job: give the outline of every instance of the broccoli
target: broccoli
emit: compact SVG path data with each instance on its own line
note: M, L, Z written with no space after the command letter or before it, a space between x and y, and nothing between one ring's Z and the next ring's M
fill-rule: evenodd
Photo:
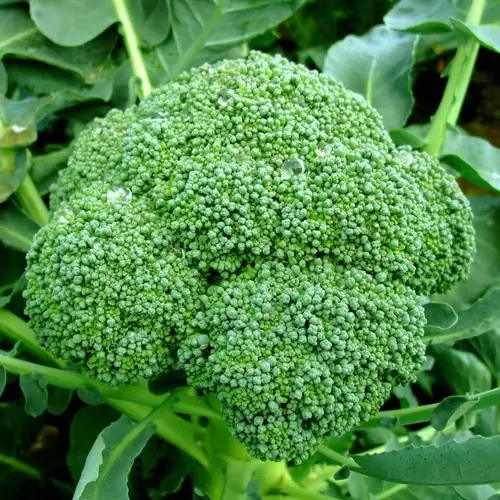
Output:
M325 434L342 435L375 414L396 385L412 382L424 359L422 295L445 292L467 275L475 248L471 209L454 179L429 155L393 144L377 112L364 100L333 80L280 57L251 52L247 58L198 67L151 93L142 103L125 111L114 110L92 124L76 141L73 155L51 193L52 220L37 235L28 256L27 315L42 344L55 355L79 364L83 371L113 385L149 379L171 367L185 370L192 386L217 393L229 427L255 457L274 460L308 458Z

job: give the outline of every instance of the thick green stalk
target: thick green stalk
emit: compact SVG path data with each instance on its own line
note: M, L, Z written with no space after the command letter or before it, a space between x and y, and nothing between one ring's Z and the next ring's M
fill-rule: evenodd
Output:
M38 344L33 332L23 320L8 310L0 309L0 332L3 332L6 337L14 342L21 341L23 345L23 349L39 359L43 362L56 365L63 369L64 364L61 360L57 360Z
M22 207L24 209L34 222L41 226L47 224L49 217L49 212L35 186L29 174L27 174L16 191L16 196Z
M25 474L33 478L37 479L41 479L42 475L40 471L34 467L23 462L13 457L7 456L1 453L0 454L0 464L5 465L9 467Z
M430 129L427 136L427 144L425 151L434 156L439 156L445 139L447 126L452 126L456 125L467 91L468 87L473 71L480 45L476 40L470 38L460 42L455 57L451 63L450 72L448 80L443 97L437 111L432 120ZM486 0L473 0L471 7L467 15L465 22L476 25L479 24L486 5Z
M148 74L143 56L140 49L140 43L139 38L135 30L130 13L126 5L126 0L112 0L116 15L123 29L123 36L134 74L140 81L140 97L144 98L151 92L152 88L151 82Z
M408 487L408 484L395 484L395 485L382 492L375 496L375 500L388 500L390 499L396 494Z

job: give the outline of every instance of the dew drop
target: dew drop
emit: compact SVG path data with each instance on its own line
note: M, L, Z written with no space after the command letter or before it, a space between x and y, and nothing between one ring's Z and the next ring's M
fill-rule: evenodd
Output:
M401 152L399 156L400 156L402 162L405 166L409 166L410 165L413 163L414 159L413 155L409 152L408 151L404 151L402 152Z
M290 159L284 162L281 169L283 179L289 179L294 176L299 175L305 172L306 166L304 160L297 158L293 158L295 159Z
M18 134L23 132L27 130L27 127L18 125L17 124L13 124L10 128L14 133Z
M107 199L108 203L116 204L117 203L126 204L130 202L132 198L132 192L127 188L119 187L115 187L107 192Z
M72 210L68 209L63 209L63 210L59 212L58 221L59 222L63 224L65 224L69 223L72 218L74 217L74 213Z
M316 152L317 156L324 158L331 156L332 148L332 146L330 145L326 145L325 147L321 149L317 149Z

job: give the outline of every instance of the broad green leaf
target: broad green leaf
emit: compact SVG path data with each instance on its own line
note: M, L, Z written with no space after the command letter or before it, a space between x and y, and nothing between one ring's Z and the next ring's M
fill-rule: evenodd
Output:
M408 145L415 149L422 149L426 145L426 141L421 137L412 133L408 128L404 129L399 129L391 130L390 133L391 138L397 146L404 145Z
M4 65L0 60L0 96L5 95L7 91L8 80L8 76Z
M59 45L72 47L81 45L95 38L110 26L117 21L112 0L74 0L70 1L64 0L31 0L30 5L31 17L40 31L53 42Z
M168 2L171 27L169 35L165 41L157 47L159 57L169 77L172 78L182 71L191 67L200 65L206 62L212 62L226 56L228 50L263 33L282 22L289 17L300 7L304 4L306 0L176 0Z
M167 36L170 30L170 21L168 9L168 0L140 0L133 3L129 1L129 8L133 9L131 16L137 33L142 42L150 46L154 46L163 42Z
M6 386L7 380L7 373L3 365L0 364L0 397L1 397Z
M457 16L458 13L453 0L402 0L395 5L386 15L384 19L385 24L391 29L420 34L439 33L451 31L450 21L450 17Z
M351 35L336 43L330 48L325 59L324 74L342 82L349 89L360 94L373 106L379 111L383 118L385 127L389 129L396 129L401 127L405 124L413 105L413 96L411 90L411 73L413 62L413 54L416 37L411 34L400 33L389 29L384 26L377 26L366 34L360 37Z
M34 222L27 218L24 214L20 212L12 205L5 205L0 208L0 241L5 245L24 252L28 251L31 245L32 239L34 235L39 228Z
M116 71L116 67L114 63L106 64L101 70L98 81L96 81L90 85L84 83L78 75L68 71L36 61L23 61L15 59L9 59L4 63L8 72L10 81L31 92L38 95L43 94L54 94L52 93L74 95L74 101L84 101L94 99L109 100L112 92L112 79Z
M440 160L449 165L464 177L478 186L500 192L500 149L493 146L486 140L479 137L473 137L457 129L448 129L441 157Z
M36 186L38 191L42 196L49 193L51 185L57 180L59 171L67 165L67 162L71 153L71 148L69 147L43 155L35 156L32 161L32 166L30 170L31 177Z
M468 341L472 346L488 367L497 380L500 381L500 328L498 328L479 336L469 339Z
M48 402L48 394L46 379L36 374L24 374L19 376L20 382L20 386L25 399L25 412L32 417L37 417L44 413L47 408Z
M430 445L418 447L410 446L402 450L369 455L354 455L354 459L362 469L362 473L389 481L407 484L440 485L456 485L482 484L499 481L500 473L500 462L498 458L500 451L500 436L487 438L480 436L475 436L460 443L452 439L440 445Z
M500 287L493 287L469 307L460 311L457 311L458 319L454 326L445 330L431 326L426 327L424 340L427 344L431 344L447 342L452 342L477 336L490 330L500 323L500 309L498 306L500 302Z
M434 297L434 300L449 302L457 310L471 306L477 300L483 296L486 291L500 282L500 198L476 197L470 200L474 215L473 222L475 231L476 251L468 279L456 285L450 293Z
M454 326L458 320L458 316L454 309L449 304L442 302L431 302L424 305L425 314L427 323L426 327L429 328L448 329Z
M26 280L24 272L13 285L10 289L10 293L8 295L4 295L0 296L0 308L2 308L9 304L13 296L20 293L25 288L26 284ZM3 294L3 289L2 292Z
M140 424L135 424L127 417L122 415L119 420L104 429L98 436L88 455L73 497L74 500L128 500L128 475L135 459L140 453L154 432L154 425L141 426Z
M450 396L441 401L434 410L431 416L430 422L433 427L438 430L441 431L456 421L463 416L473 408L479 400L478 398L458 395L460 396Z
M36 60L80 75L85 83L92 84L99 80L102 69L108 64L109 58L118 38L117 33L106 33L86 44L75 47L62 47L53 43L41 34L25 9L21 7L13 6L9 7L0 7L0 60L5 54L24 59ZM53 1L61 6L69 2ZM66 23L70 20L66 19Z
M0 149L0 202L7 200L13 192L15 192L24 178L28 170L30 161L29 152L26 148L14 149ZM0 125L0 134L2 133ZM0 137L0 145L2 141Z
M66 458L68 469L76 483L83 469L87 455L100 432L118 418L118 413L113 409L108 406L100 407L82 407L77 411L72 420L69 432L69 449Z
M101 393L95 386L90 385L86 387L82 387L77 390L77 394L80 399L86 404L92 406L96 406L104 404L104 399Z
M463 394L472 393L475 391L486 391L490 389L492 385L492 380L491 375L488 369L480 359L473 353L445 346L436 346L433 351L436 357L439 370L455 394Z
M71 402L73 393L71 390L69 390L54 386L49 386L48 391L48 404L47 408L48 412L55 416L59 416L63 414L66 410Z

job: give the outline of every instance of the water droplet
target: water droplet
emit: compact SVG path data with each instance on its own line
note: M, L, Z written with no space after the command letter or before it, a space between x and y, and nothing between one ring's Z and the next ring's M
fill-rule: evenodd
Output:
M403 151L399 155L404 165L407 166L411 165L413 163L414 159L413 155L409 152L407 151Z
M58 222L65 224L69 223L70 220L74 217L74 213L72 210L68 209L63 209L63 210L59 212L58 218Z
M20 133L21 133L27 130L27 127L18 125L16 124L14 124L10 127L13 132L17 134Z
M129 203L132 198L132 192L127 188L119 187L115 187L107 192L107 199L108 203L112 203L114 204L118 203L125 204Z
M219 92L218 99L218 103L220 107L226 107L234 98L234 92L228 89L224 89Z
M331 156L332 148L332 146L331 145L327 145L321 149L317 149L316 152L317 156L324 158Z
M299 175L305 172L306 166L304 160L297 158L293 158L295 159L290 159L284 162L281 169L283 179L289 179L294 176Z
M218 103L220 106L221 107L226 107L228 104L227 100L226 100L222 97L220 96L218 99Z

